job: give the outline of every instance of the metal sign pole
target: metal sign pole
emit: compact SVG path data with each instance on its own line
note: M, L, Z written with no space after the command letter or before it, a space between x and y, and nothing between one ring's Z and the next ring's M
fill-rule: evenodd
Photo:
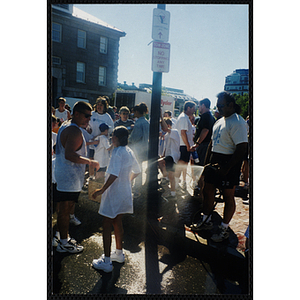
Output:
M147 176L148 184L147 214L148 218L157 219L158 215L158 211L160 203L160 199L158 191L158 168L157 163L158 155L159 133L160 108L161 104L161 98L162 76L162 72L153 72L152 92L151 105L151 113L149 138L148 159L148 172ZM158 4L157 8L165 10L166 4Z
M160 202L160 198L158 190L158 168L157 164L158 154L159 130L160 109L161 97L162 72L153 72L151 107L149 141L148 156L147 193L147 221L146 225L145 248L146 283L147 294L160 294L161 292L160 274L159 269L157 248L158 238L155 233L154 227L156 226L158 215ZM158 8L165 9L165 5L158 5Z

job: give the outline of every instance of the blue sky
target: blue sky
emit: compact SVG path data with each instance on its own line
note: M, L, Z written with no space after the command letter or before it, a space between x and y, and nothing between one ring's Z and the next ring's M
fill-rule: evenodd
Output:
M163 73L161 85L180 89L199 100L205 97L209 98L214 106L216 99L216 94L223 90L226 76L232 73L234 69L249 68L249 50L248 5L234 5L230 4L220 5L193 5L186 4L182 5L166 5L166 10L170 12L170 23L169 42L171 46L170 55L170 73ZM134 82L137 86L141 83L152 83L152 73L151 69L152 55L152 44L148 45L152 40L152 25L153 9L157 8L157 4L122 5L117 4L107 5L90 4L88 5L74 5L80 9L126 32L126 36L120 39L118 82L130 84Z

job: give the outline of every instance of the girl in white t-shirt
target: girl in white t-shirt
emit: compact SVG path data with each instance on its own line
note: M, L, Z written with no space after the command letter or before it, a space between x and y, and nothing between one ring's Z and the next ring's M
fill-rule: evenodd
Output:
M118 126L113 130L112 142L115 148L113 149L106 176L106 181L102 188L94 191L93 196L95 199L98 195L102 195L102 197L99 212L103 217L103 234L104 254L98 259L94 259L92 263L94 268L107 272L111 272L113 268L111 261L116 261L120 263L124 262L125 258L122 248L123 230L122 219L122 215L126 213L133 213L133 204L131 186L131 181L138 176L141 170L134 154L132 150L127 146L128 142L128 130L123 126ZM111 231L112 225L114 229L116 243L116 250L111 253Z

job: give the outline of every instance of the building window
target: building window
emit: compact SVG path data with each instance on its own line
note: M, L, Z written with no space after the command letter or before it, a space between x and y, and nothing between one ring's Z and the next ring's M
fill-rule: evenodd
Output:
M76 82L86 83L85 82L85 63L79 62L77 62L77 67L76 78Z
M52 41L58 42L62 42L61 41L62 25L58 23L54 23L53 21L52 26Z
M86 46L86 31L78 30L78 34L77 45L79 48L84 48L85 50Z
M108 39L105 37L100 37L100 53L107 54L107 49Z
M61 65L61 58L56 56L52 56L52 65Z
M105 86L106 84L106 67L104 67L100 66L99 68L99 72L98 83L100 86Z

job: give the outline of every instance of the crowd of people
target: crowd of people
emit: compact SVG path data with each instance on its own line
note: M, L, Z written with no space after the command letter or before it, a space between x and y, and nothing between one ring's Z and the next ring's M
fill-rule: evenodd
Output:
M123 227L122 222L122 214L133 213L133 198L141 196L142 178L142 165L148 158L149 129L150 124L146 117L149 109L145 103L136 104L131 110L125 106L118 109L109 107L108 97L98 97L93 108L89 103L80 101L75 104L71 113L66 107L66 99L59 98L57 109L52 111L52 168L53 198L57 215L57 229L53 239L53 244L58 252L80 253L84 248L69 236L69 223L77 225L81 223L75 215L74 210L83 186L87 165L89 176L106 179L104 185L93 192L93 199L102 194L99 212L103 217L103 232L104 254L92 262L93 267L108 272L112 271L112 261L124 262L125 258L122 248ZM232 95L226 92L222 92L217 95L217 105L219 116L212 116L210 109L211 101L206 98L199 102L199 108L193 100L185 102L182 113L175 120L170 110L161 115L158 152L159 158L157 164L161 172L161 185L170 185L170 193L166 196L170 199L177 200L176 193L179 187L186 190L187 167L189 163L203 168L192 168L193 186L202 186L204 208L201 220L196 224L192 224L192 231L210 230L212 226L210 212L213 206L216 188L221 190L225 201L223 220L218 232L212 236L212 240L220 242L229 237L228 227L235 211L234 190L239 183L242 164L245 171L244 178L247 184L248 139L247 122L239 115L240 109ZM116 249L111 252L111 233L112 225L115 233ZM198 107L199 116L194 116ZM199 170L205 169L200 176Z

